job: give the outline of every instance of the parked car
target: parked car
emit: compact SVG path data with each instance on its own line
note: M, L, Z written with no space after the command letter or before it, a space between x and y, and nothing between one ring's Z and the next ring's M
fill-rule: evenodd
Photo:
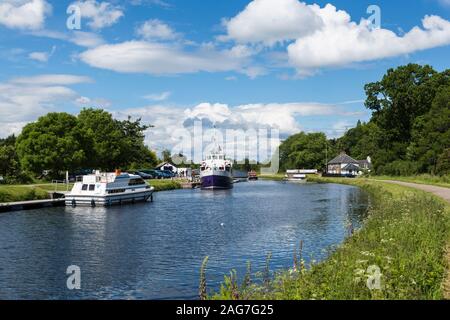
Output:
M176 176L176 174L171 171L167 170L163 170L162 172L166 174L171 177L171 178Z
M137 171L133 173L139 176L143 179L146 180L155 178L154 177L154 176L150 174L144 172L138 171Z
M158 172L156 171L158 170L148 169L143 170L139 170L139 171L152 176L151 180L152 179L163 179L164 177L164 175Z
M172 175L164 171L158 170L155 171L163 177L163 179L168 179L172 178Z

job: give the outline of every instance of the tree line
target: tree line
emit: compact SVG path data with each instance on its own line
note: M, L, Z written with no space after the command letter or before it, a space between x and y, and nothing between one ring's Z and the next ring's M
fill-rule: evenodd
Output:
M376 174L399 175L413 175L423 173L441 175L450 174L450 70L438 72L428 65L409 64L395 69L389 69L380 81L365 85L366 100L365 107L372 111L371 119L366 123L358 122L355 128L348 130L342 138L327 140L325 133L300 133L290 137L280 145L280 161L282 169L295 168L313 168L321 170L325 168L325 164L328 152L328 160L344 151L355 159L365 159L371 156Z
M119 168L125 169L141 167L153 167L157 161L156 154L144 144L145 132L150 126L141 123L141 119L133 120L130 117L126 120L121 121L113 118L112 114L104 110L88 108L83 110L76 116L63 112L51 113L41 117L35 122L27 124L18 137L12 136L5 139L0 139L0 173L9 183L26 182L34 177L40 177L44 171L48 171L50 176L56 178L66 171L75 172L81 169L98 169L109 171Z

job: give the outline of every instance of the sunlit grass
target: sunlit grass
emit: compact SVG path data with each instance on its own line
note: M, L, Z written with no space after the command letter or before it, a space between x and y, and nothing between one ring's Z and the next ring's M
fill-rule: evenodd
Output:
M450 175L438 176L426 174L425 174L420 175L407 177L403 177L383 176L374 176L373 179L386 180L396 180L400 181L416 183L421 184L426 184L444 187L450 188Z

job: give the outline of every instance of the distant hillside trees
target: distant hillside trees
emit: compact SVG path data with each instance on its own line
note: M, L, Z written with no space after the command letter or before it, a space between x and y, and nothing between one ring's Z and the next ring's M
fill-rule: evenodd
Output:
M150 127L142 124L140 118L134 121L129 118L123 121L115 120L110 113L99 109L83 109L77 117L66 113L50 113L25 126L16 141L15 145L22 169L39 175L45 170L49 170L55 175L66 170L73 171L83 168L100 169L109 171L118 168L126 168L133 165L155 165L157 156L144 145L144 131Z

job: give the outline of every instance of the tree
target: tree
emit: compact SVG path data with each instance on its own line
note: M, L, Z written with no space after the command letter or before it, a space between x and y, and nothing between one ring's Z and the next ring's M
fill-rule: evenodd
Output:
M37 122L26 125L17 139L16 144L17 153L19 157L22 168L40 176L44 170L50 170L53 176L58 176L59 173L66 170L74 170L80 168L87 157L83 149L83 136L77 125L77 118L67 113L50 113L45 116L39 118Z
M436 93L443 87L450 83L450 70L438 74L431 66L422 66L415 64L410 64L396 69L389 69L387 73L380 82L366 84L365 89L367 96L366 107L373 111L371 122L375 123L380 129L380 142L378 148L383 150L382 154L387 158L382 161L386 163L401 159L403 161L406 157L407 151L411 138L412 129L417 117L419 117L429 112Z
M162 151L162 160L165 162L170 162L172 161L172 157L171 152L167 149L166 149Z
M282 143L280 147L280 162L282 169L323 169L325 165L327 142L326 135L323 133L313 133L307 134L303 132L292 136Z
M20 166L18 157L16 152L15 145L16 138L13 134L5 139L0 139L0 175L7 179L16 175L20 174Z
M146 163L152 159L152 155L144 144L144 132L151 126L141 125L141 119L132 121L130 117L124 121L115 120L110 113L100 109L83 109L78 116L78 128L83 134L85 142L85 147L89 152L85 166L92 168L96 168L106 170L113 170L119 168L125 168L133 163L137 164Z
M444 168L443 163L446 160L441 158L444 154L444 150L450 147L450 85L441 89L434 98L431 110L426 114L417 118L413 127L411 144L408 149L408 156L410 159L418 162L422 170L434 173L437 173L438 160L441 162L440 171Z

